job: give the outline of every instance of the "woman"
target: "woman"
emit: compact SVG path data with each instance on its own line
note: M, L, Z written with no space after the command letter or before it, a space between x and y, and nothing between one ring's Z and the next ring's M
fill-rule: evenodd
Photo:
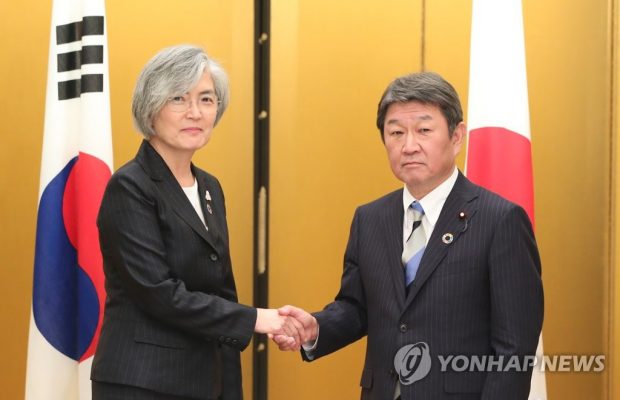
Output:
M147 63L136 84L132 107L134 123L145 138L135 158L117 171L112 177L106 189L98 217L100 242L104 263L107 296L102 331L92 367L93 399L242 399L240 353L248 345L253 333L285 333L298 343L303 329L295 320L277 315L277 310L256 309L238 304L229 251L224 198L221 187L216 178L191 163L194 152L207 144L213 129L222 116L228 104L229 92L226 74L202 49L190 46L177 46L163 50Z

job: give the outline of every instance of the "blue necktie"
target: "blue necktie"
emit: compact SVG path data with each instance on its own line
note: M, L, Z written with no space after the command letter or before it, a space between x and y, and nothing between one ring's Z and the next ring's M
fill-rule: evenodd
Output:
M413 220L413 225L412 230L404 246L402 257L402 261L405 269L405 282L407 288L415 278L421 260L426 246L426 236L423 228L421 225L421 221L424 214L424 211L419 202L414 201L407 210L408 214L407 219L409 221Z

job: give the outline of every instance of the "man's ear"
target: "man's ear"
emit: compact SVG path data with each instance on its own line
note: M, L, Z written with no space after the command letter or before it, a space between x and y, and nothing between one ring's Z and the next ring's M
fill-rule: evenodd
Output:
M452 136L451 141L454 146L458 146L459 150L461 146L462 146L467 134L467 128L465 123L461 121L456 127L454 131Z

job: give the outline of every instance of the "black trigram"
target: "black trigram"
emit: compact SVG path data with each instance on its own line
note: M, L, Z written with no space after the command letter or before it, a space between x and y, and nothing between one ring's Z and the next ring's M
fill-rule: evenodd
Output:
M69 43L81 40L83 36L104 34L104 16L86 16L80 21L58 26L56 28L57 45ZM85 64L103 64L103 58L104 50L102 45L91 45L89 46L82 46L81 50L58 54L57 57L57 71L62 72L78 70ZM103 74L83 74L80 79L76 79L58 82L58 96L59 100L65 100L80 97L80 93L95 92L103 92Z

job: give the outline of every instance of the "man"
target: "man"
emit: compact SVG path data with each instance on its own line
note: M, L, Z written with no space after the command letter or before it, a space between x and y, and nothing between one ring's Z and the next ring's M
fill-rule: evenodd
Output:
M531 368L543 320L543 296L540 260L530 221L522 208L470 182L456 169L455 160L466 135L459 98L453 87L436 73L416 73L396 79L388 86L379 103L377 122L393 173L406 187L356 209L346 253L341 288L334 301L313 316L298 308L288 306L281 309L281 314L294 316L311 332L302 352L303 359L310 361L331 353L367 335L366 359L361 378L361 399L389 400L396 399L527 399L530 385ZM293 349L292 340L277 336L273 338L282 349Z

